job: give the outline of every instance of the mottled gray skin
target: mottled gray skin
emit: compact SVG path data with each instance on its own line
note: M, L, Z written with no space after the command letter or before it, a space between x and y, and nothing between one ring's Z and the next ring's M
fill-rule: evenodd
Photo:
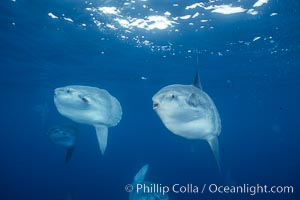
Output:
M122 110L120 104L117 99L109 94L106 90L88 86L81 86L76 85L72 86L68 86L60 88L55 89L55 93L54 100L56 106L59 112L64 116L78 123L93 125L97 124L102 125L109 127L116 126L121 119L122 115Z
M107 145L108 127L116 126L122 118L122 111L121 106L118 100L107 92L106 90L88 86L73 85L55 89L54 102L56 106L59 113L64 116L78 123L86 124L94 126L96 130L99 146L103 155Z
M161 119L166 128L176 135L189 139L197 139L206 140L209 144L214 154L220 170L219 159L219 152L218 137L221 132L221 120L217 109L211 98L201 88L200 81L197 74L194 85L186 85L176 84L167 86L163 88L153 96L152 100L153 102L153 108Z
M210 138L210 137L219 136L221 129L221 123L219 115L215 105L210 97L203 91L196 87L192 85L182 85L177 84L173 85L170 85L163 88L157 93L153 97L154 109L161 119L166 127L172 132L177 135L184 137L188 139L202 139L206 140Z

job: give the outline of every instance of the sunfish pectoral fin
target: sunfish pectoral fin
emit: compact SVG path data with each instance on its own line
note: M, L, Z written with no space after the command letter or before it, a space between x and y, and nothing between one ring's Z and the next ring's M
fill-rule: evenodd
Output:
M148 170L149 165L147 164L143 166L138 172L135 176L134 178L134 182L140 182L144 181L146 174Z
M189 97L187 101L187 104L193 107L197 107L201 105L201 99L198 97L200 96L195 93L192 93Z
M214 136L208 139L207 140L208 144L209 142L210 147L212 150L218 166L219 172L221 172L220 161L219 150L219 146L218 137L216 136Z
M95 125L96 132L97 136L98 143L102 154L104 154L105 151L107 146L108 129L106 126L102 125Z
M73 154L74 148L74 146L73 146L69 148L68 147L65 159L65 163L69 163L70 160Z

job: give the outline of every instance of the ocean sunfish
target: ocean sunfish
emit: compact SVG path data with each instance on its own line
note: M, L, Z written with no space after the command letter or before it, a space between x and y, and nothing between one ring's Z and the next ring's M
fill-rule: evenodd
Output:
M214 154L219 169L220 171L219 150L218 137L221 131L221 120L217 109L211 98L202 89L198 72L197 72L193 85L186 85L176 84L167 86L163 88L152 97L153 104L153 108L161 119L166 128L176 135L189 139L199 139L206 140L209 144Z
M69 125L63 125L61 126L57 126L52 128L48 130L47 134L50 140L55 144L65 147L67 150L65 161L67 163L69 162L73 154L73 151L77 142L78 138L78 129L73 126Z
M168 200L169 198L168 194L166 192L165 194L158 192L160 191L148 192L144 192L144 190L142 189L138 189L138 184L139 184L144 187L149 187L149 188L153 187L154 184L153 183L149 181L145 181L145 177L148 171L149 165L147 164L141 168L135 176L134 178L134 182L132 183L133 189L129 196L129 200Z
M108 92L106 90L88 86L73 85L55 89L54 102L59 113L64 116L74 121L74 122L91 125L95 127L99 146L102 154L104 154L107 145L108 129L109 127L116 126L120 121L122 117L122 110L119 101Z

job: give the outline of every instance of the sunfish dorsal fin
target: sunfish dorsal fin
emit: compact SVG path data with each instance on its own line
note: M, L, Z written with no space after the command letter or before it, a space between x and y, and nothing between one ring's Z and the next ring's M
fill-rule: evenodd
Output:
M200 80L199 74L199 70L197 70L196 73L193 85L198 88L202 90L202 86Z
M147 164L143 166L138 172L135 176L134 178L134 182L140 182L144 181L146 174L148 170L149 166L148 164Z

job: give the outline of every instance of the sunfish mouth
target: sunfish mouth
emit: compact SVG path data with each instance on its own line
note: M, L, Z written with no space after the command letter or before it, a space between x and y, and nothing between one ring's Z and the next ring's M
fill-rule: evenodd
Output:
M57 96L61 91L61 89L60 88L56 88L54 91L54 96Z
M159 104L154 102L153 104L153 108L154 110L158 108Z

